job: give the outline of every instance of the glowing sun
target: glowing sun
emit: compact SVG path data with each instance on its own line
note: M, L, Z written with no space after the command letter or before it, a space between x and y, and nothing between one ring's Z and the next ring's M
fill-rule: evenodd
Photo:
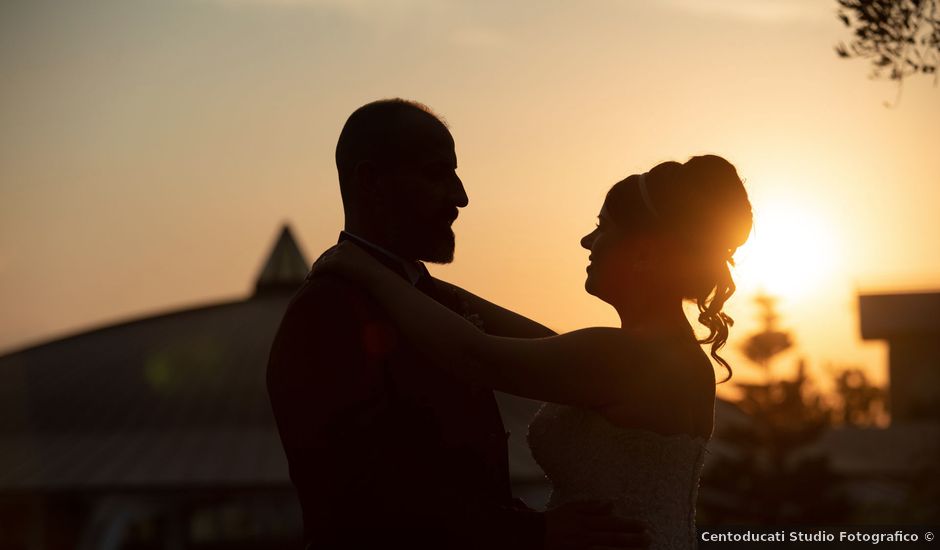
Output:
M837 249L833 232L824 222L809 209L777 204L772 204L760 209L755 207L753 228L749 240L735 255L736 267L734 274L739 289L762 290L774 295L789 298L796 298L818 289L832 273L837 262Z

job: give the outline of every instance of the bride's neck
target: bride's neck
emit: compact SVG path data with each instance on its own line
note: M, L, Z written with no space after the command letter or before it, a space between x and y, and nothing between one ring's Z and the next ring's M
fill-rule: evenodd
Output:
M687 331L691 329L682 307L682 300L657 300L650 297L632 302L614 306L620 317L622 329L639 336L650 337Z

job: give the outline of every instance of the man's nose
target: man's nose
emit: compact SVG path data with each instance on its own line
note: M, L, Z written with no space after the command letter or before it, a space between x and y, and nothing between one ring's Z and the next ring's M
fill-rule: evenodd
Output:
M469 200L462 182L460 178L455 175L455 185L452 198L456 207L462 208L468 206Z

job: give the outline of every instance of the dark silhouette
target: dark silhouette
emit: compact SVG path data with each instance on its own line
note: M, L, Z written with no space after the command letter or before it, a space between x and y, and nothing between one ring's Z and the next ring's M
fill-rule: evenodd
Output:
M590 253L585 290L618 310L621 327L594 327L539 339L505 338L481 333L467 320L418 292L355 243L344 242L314 266L315 273L338 273L362 284L383 305L405 337L416 343L434 367L486 387L547 402L531 424L528 439L534 456L554 485L548 509L584 498L613 498L618 515L648 520L652 539L658 548L692 548L696 544L694 520L695 493L714 419L715 377L711 361L699 344L711 343L711 357L730 371L729 365L718 354L732 321L722 310L735 287L728 267L736 249L746 241L752 224L751 208L744 185L732 164L718 156L694 157L685 163L667 162L617 183L608 193L599 215L599 225L580 241ZM682 308L685 300L694 300L708 335L698 340Z
M877 426L880 420L885 417L886 393L885 389L872 384L864 369L856 367L851 367L841 370L835 377L835 390L838 398L837 411L839 421L845 426L868 427Z
M636 524L610 516L602 503L582 503L539 514L511 497L506 437L493 392L431 366L426 356L411 346L383 310L357 283L331 274L311 273L288 307L271 350L267 379L271 402L303 510L306 540L309 548L408 548L412 549L489 548L582 548L593 542L619 548L637 546ZM446 126L423 105L398 99L373 102L352 113L342 131L335 152L345 216L345 229L339 240L355 242L404 281L449 309L472 318L490 334L528 338L552 335L553 331L430 276L419 260L446 263L454 256L454 236L450 226L469 201L458 175L454 142Z
M937 65L940 60L940 9L938 0L837 0L839 6L838 15L843 24L853 30L854 37L848 45L841 43L836 47L837 54L844 58L858 57L872 60L872 78L887 78L898 81L915 74L932 74L937 83Z

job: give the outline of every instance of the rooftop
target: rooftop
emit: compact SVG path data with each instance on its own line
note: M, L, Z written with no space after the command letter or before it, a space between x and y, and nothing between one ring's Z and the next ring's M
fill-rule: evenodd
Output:
M881 339L914 334L928 334L937 335L940 331L940 292L921 292L917 293L883 294L860 295L859 300L862 339Z

